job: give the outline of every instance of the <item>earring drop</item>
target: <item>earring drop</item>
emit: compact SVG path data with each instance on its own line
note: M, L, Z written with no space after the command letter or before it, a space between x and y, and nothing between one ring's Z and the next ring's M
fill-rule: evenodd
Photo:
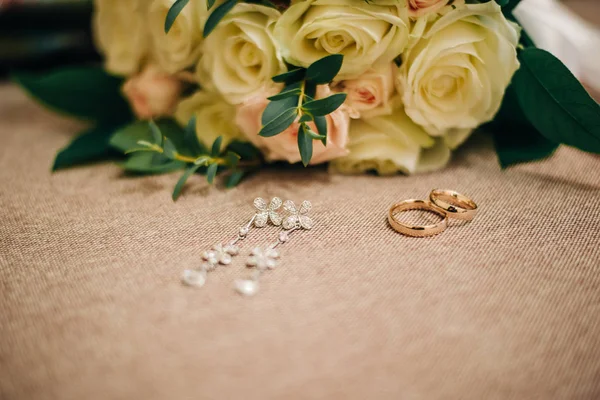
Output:
M247 266L255 269L249 279L242 279L235 281L234 287L237 292L245 296L251 296L257 293L259 289L259 280L263 272L276 268L280 255L277 247L289 241L290 234L295 231L304 230L309 230L313 227L314 223L312 219L306 215L311 210L312 206L309 201L303 201L299 209L296 206L293 201L288 200L283 204L284 210L291 214L282 221L283 230L279 234L277 241L265 247L257 247L253 249L247 260Z
M187 269L184 271L181 279L183 284L194 287L202 287L206 282L208 272L212 271L219 266L226 266L231 264L233 257L239 254L239 248L238 243L246 238L252 227L261 228L267 225L269 221L276 226L281 225L282 219L277 210L281 208L282 202L280 198L274 197L268 205L264 199L260 198L256 198L253 203L256 211L248 223L240 228L237 237L226 244L216 244L210 250L203 253L202 257L203 261L199 268L191 269Z

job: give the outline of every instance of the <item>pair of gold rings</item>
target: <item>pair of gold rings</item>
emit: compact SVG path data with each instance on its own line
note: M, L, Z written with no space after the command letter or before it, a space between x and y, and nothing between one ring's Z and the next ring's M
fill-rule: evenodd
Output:
M448 226L448 219L451 218L459 220L468 221L472 220L475 216L477 212L477 206L475 202L468 197L451 190L446 190L436 189L431 191L428 200L406 200L395 204L389 209L388 220L391 227L398 232L408 236L417 237L424 237L436 235L443 232ZM394 216L400 212L409 211L412 210L424 210L435 214L443 218L439 223L432 225L417 226L408 224L400 221Z

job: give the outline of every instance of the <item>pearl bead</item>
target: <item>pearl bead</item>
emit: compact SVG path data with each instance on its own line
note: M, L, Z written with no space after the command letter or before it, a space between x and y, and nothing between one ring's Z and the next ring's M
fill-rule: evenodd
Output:
M239 231L239 235L240 237L244 237L248 234L249 230L247 227L241 227Z
M189 286L196 287L201 287L205 285L206 279L206 272L202 271L192 270L184 270L182 277L182 283L183 283Z
M245 296L251 296L255 295L258 291L259 287L258 282L253 280L236 280L234 284L235 290L239 293Z
M289 236L287 232L280 232L279 237L279 241L282 243L288 242Z

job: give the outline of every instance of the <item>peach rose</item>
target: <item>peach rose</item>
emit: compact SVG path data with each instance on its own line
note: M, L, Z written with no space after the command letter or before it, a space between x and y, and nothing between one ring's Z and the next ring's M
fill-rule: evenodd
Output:
M247 138L251 142L262 151L268 161L285 160L291 163L295 163L301 161L297 140L297 135L299 123L295 122L283 132L273 137L264 138L258 135L262 126L261 117L264 110L269 102L266 98L273 93L262 93L251 98L238 106L236 117L236 123ZM346 155L348 151L346 147L348 141L349 117L343 106L327 116L327 147L318 141L313 141L313 156L310 163L312 165L319 164ZM308 123L312 130L317 131L314 123ZM324 89L320 88L319 92L329 92L328 88ZM327 97L328 93L317 98Z
M130 103L134 113L138 118L143 120L163 116L168 116L173 114L182 89L182 83L174 77L164 72L154 65L149 65L139 74L128 79L125 83L122 89L125 96Z
M335 84L333 90L337 92L343 92L347 93L347 98L344 104L348 107L351 118L369 118L381 115L388 115L392 113L392 105L390 100L395 90L394 83L396 67L394 63L389 63L380 66L374 67L355 79L340 81Z
M420 17L427 14L431 14L440 11L444 7L450 3L456 4L450 0L408 0L409 10L409 16L413 18Z

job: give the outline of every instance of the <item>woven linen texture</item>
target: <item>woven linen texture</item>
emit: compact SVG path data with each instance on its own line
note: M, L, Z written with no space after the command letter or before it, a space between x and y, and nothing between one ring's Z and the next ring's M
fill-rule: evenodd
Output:
M9 399L425 399L600 399L600 157L562 147L551 160L500 171L489 139L477 135L458 152L447 169L426 175L385 177L330 175L322 168L269 170L254 175L235 189L209 188L200 176L191 178L180 200L173 204L169 197L178 174L135 178L125 177L117 166L107 163L49 174L54 153L82 126L41 110L11 85L0 86L0 184L0 399ZM249 274L240 256L231 266L217 269L200 291L181 286L179 279L182 270L199 264L201 251L232 237L253 213L252 201L256 196L313 201L314 230L295 233L283 247L280 266L262 277L260 294L248 300L233 293L232 281ZM403 237L387 227L387 207L406 198L425 198L431 188L452 188L475 198L481 210L473 223L453 225L440 236L423 239ZM252 230L242 249L276 239L276 227Z

